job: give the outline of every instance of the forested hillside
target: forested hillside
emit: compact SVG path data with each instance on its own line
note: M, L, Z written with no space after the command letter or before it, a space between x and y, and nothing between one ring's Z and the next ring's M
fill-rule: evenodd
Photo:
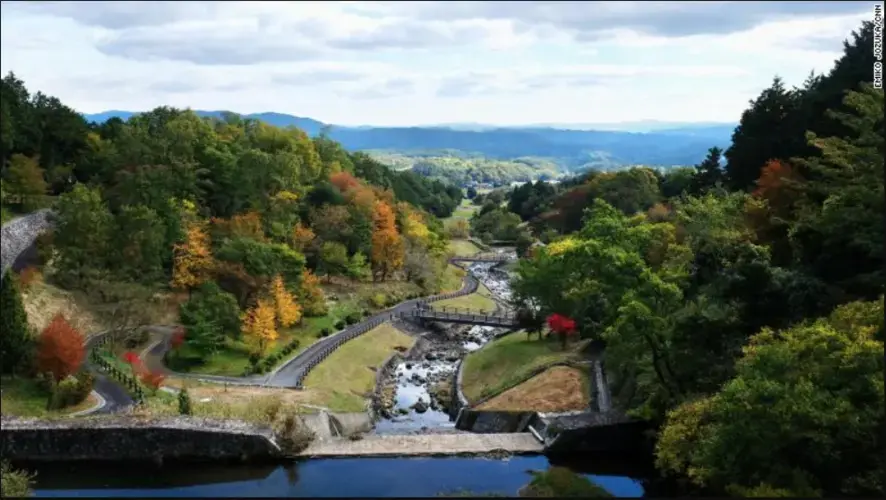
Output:
M143 309L156 293L172 290L184 295L180 317L186 329L185 351L203 359L233 343L248 345L253 369L279 337L278 332L301 323L303 318L325 316L329 307L317 277L346 279L348 283L401 281L409 283L407 294L434 293L443 287L446 247L439 217L448 217L463 198L460 190L409 172L396 172L361 153L350 153L324 135L312 138L299 128L280 128L228 113L221 119L165 107L131 117L92 124L54 98L28 92L24 84L11 73L2 80L2 194L4 217L52 206L57 224L52 234L41 240L38 266L51 282L66 289L97 295L106 303L127 303ZM28 349L7 349L11 333L3 331L3 352L17 359L4 359L4 372L27 366ZM398 298L384 296L380 287L375 296L376 308ZM365 310L356 309L347 314L362 316ZM113 319L138 325L121 319L122 308ZM26 332L16 338L31 338Z
M721 151L715 147L695 168L673 170L663 175L644 168L612 173L596 173L556 188L539 183L513 190L508 205L547 245L526 250L532 257L520 262L513 288L526 327L540 328L545 317L555 313L573 319L581 336L604 342L606 367L614 398L634 415L657 424L657 462L662 471L689 479L695 488L708 495L771 496L883 496L884 350L884 148L884 92L871 86L873 24L867 23L846 44L844 54L828 74L811 77L802 88L787 90L778 78L750 105L724 154L729 166L720 168Z

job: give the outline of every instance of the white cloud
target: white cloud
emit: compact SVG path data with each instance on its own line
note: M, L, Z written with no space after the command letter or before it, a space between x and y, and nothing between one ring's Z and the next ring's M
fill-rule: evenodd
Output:
M399 125L448 122L519 123L558 122L612 122L651 119L674 121L736 121L748 102L778 74L792 84L799 84L810 70L826 71L842 50L841 41L868 16L868 2L438 2L109 2L85 6L72 2L4 2L0 8L0 71L14 71L34 91L43 91L84 112L118 109L141 110L163 105L248 112L275 111L311 117L333 123Z

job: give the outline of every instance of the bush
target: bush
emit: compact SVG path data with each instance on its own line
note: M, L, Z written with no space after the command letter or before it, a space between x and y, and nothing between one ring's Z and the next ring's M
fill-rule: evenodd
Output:
M371 305L376 308L383 308L387 303L387 297L381 293L371 295L370 300Z
M368 310L363 310L362 313L363 318L371 316L371 312Z
M361 319L361 314L357 312L353 312L355 313L348 314L345 319L345 320L348 325L352 325L360 322L362 318Z
M61 409L78 404L84 400L92 390L94 382L94 377L89 372L82 372L79 376L79 378L72 375L68 376L53 387L48 405L49 409Z
M343 330L346 325L346 324L344 320L337 320L334 325L335 329L338 330Z
M328 328L325 327L320 330L320 337L325 337L329 336L331 332L329 328Z
M4 498L27 497L32 494L31 487L33 483L33 474L24 471L13 469L8 462L4 461L0 463L0 495Z
M261 359L261 355L257 352L253 352L249 354L248 361L251 366L256 366L260 363Z
M189 394L186 388L182 388L178 395L178 410L180 415L192 415L191 400Z

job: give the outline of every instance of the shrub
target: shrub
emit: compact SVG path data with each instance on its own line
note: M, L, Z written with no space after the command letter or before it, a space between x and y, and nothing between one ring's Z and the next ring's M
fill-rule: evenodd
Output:
M248 361L251 367L252 366L257 366L261 360L261 356L260 353L254 352L253 352L249 354Z
M31 495L31 487L33 483L33 474L20 470L13 469L8 462L4 461L0 463L0 496L6 498L27 497Z
M67 377L53 386L48 406L51 409L61 409L78 404L84 400L92 390L92 386L94 382L94 378L89 373L81 373L82 380L72 375L67 376Z
M365 317L369 317L371 314L372 313L368 310L363 310L362 312L362 316Z
M23 289L28 289L34 283L42 279L42 275L36 267L32 266L28 266L19 273L19 280L20 284Z
M320 332L320 337L327 337L331 332L329 328L323 327Z
M380 308L384 307L387 303L387 297L381 293L371 295L370 300L371 305L376 308Z
M360 322L361 318L361 314L357 312L353 312L355 313L348 314L345 319L346 323L349 325L355 324Z
M178 410L180 415L192 415L191 400L189 394L186 388L182 388L178 395Z
M345 321L343 320L337 320L334 325L335 329L338 330L342 330L346 325Z

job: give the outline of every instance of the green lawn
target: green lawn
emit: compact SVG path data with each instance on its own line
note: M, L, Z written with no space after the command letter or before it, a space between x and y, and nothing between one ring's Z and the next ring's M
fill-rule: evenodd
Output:
M456 266L449 264L442 278L440 293L447 293L457 291L462 289L465 272L464 270Z
M50 394L45 390L33 379L18 377L8 377L4 376L0 381L2 388L2 394L0 394L0 407L3 415L9 415L27 417L48 417L59 416L86 409L97 403L93 396L88 397L80 404L60 410L47 410L47 404Z
M457 256L472 256L481 253L481 249L468 240L450 240L448 243L448 251Z
M524 332L516 332L494 341L467 356L464 361L463 384L463 391L469 401L475 401L498 394L507 388L526 378L533 369L560 361L580 360L579 352L585 343L572 343L565 352L557 340L538 340L535 336L529 341Z
M468 309L480 312L491 313L496 310L496 304L492 297L492 293L486 286L481 283L478 288L477 292L467 295L439 301L431 303L432 309L441 309L444 307L453 307L463 309Z
M395 347L410 348L416 340L389 324L385 323L362 335L344 344L336 350L310 372L304 382L305 390L316 392L323 396L320 404L334 411L351 412L364 411L368 394L374 389L376 374L374 368L378 367L395 351Z

